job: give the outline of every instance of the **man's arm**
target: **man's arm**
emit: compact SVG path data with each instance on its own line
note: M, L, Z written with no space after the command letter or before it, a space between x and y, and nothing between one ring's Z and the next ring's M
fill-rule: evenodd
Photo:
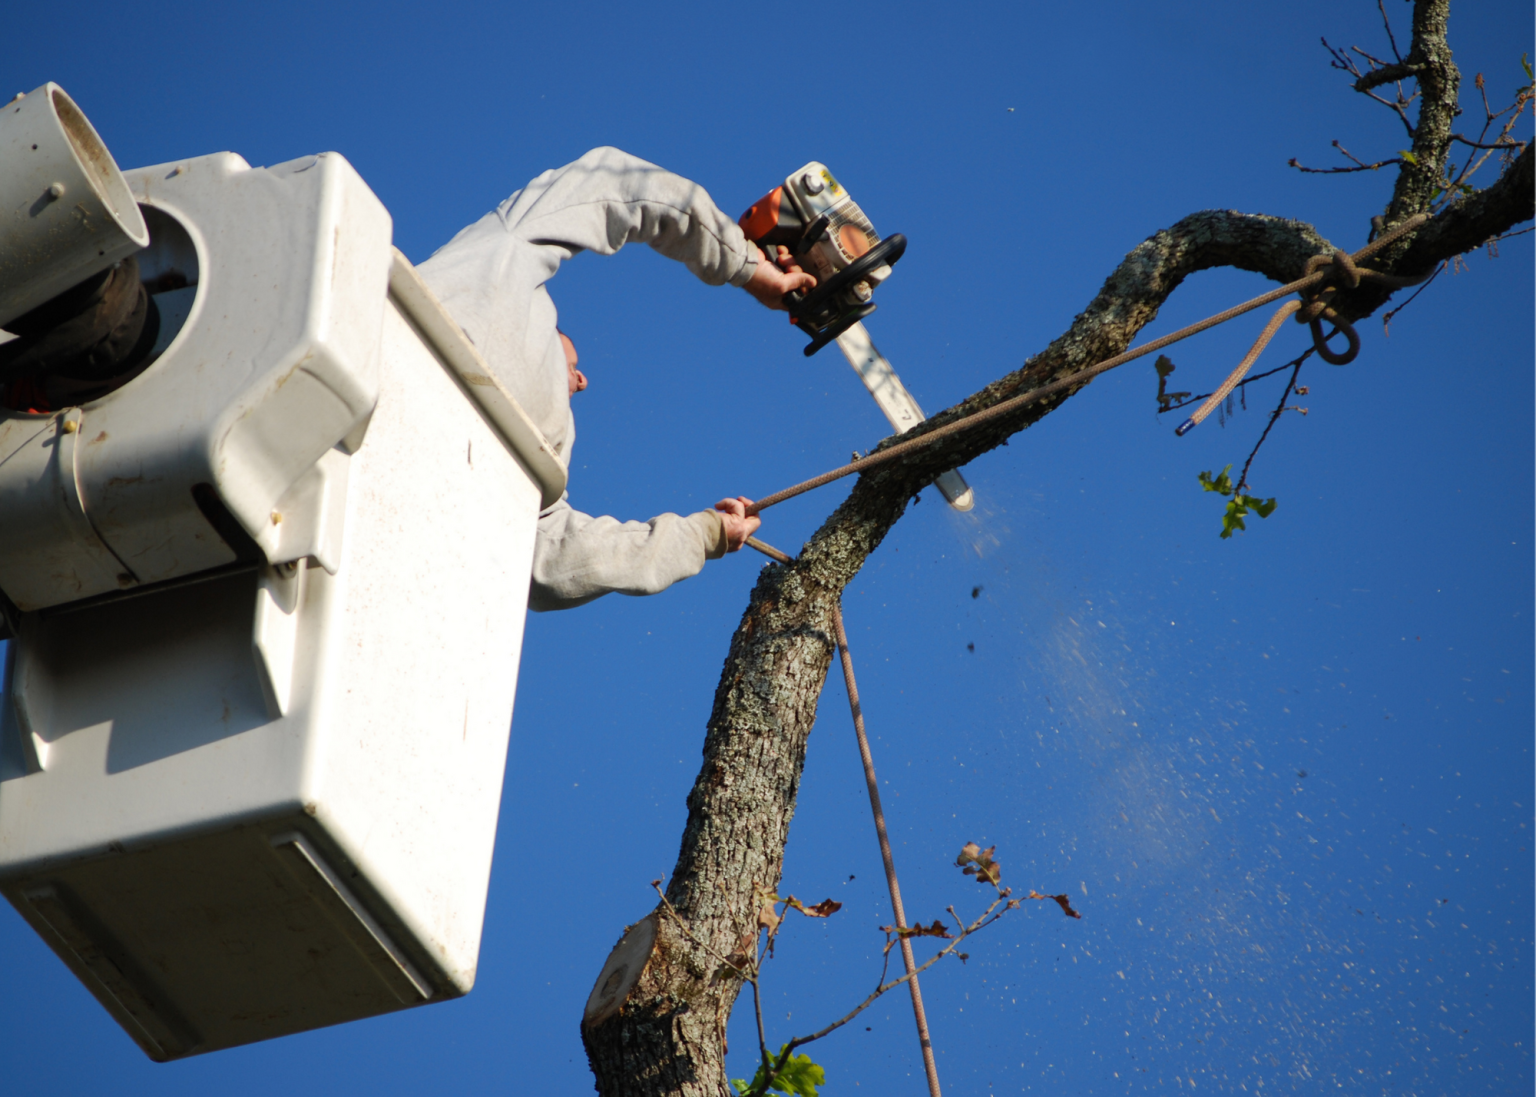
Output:
M722 523L714 512L701 512L686 516L667 513L647 521L620 521L611 517L594 517L575 510L562 500L539 517L530 589L529 608L538 612L573 608L613 591L635 596L655 594L681 580L697 574L708 559L722 557L728 548Z
M543 173L480 220L465 228L419 267L423 277L566 462L575 433L570 423L563 356L556 334L556 312L544 286L564 261L584 249L611 255L626 243L641 242L682 263L706 283L738 285L773 307L783 292L815 283L811 276L760 261L760 252L699 185L615 148L598 148L566 166Z
M744 512L751 501L739 498L719 501L714 510L683 516L668 513L644 522L589 516L571 508L564 499L539 516L528 608L537 612L574 608L611 591L637 596L658 593L676 582L699 573L706 561L739 550L760 522Z
M701 186L621 150L607 147L592 150L569 165L543 173L496 210L506 231L530 244L558 249L545 257L549 277L554 274L559 262L584 249L611 255L628 243L643 243L681 263L707 284L745 286L756 269L762 253L746 238L735 221L720 210Z

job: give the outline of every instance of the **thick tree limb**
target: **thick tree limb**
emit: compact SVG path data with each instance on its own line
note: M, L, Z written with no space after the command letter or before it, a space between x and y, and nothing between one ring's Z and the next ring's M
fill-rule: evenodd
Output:
M1536 174L1533 170L1533 147L1528 145L1499 179L1487 188L1469 195L1436 217L1414 236L1393 267L1395 273L1422 273L1445 259L1477 248L1491 238L1532 217L1533 204L1536 200Z
M755 888L776 892L806 750L821 689L835 649L830 614L835 600L903 513L909 500L941 472L967 463L1053 411L1080 386L866 472L790 566L765 566L730 645L709 720L701 770L688 799L689 815L667 897L698 938L722 956L741 948L756 932ZM1204 211L1153 235L1130 253L1066 332L1017 370L908 433L906 439L1123 352L1186 276L1221 265L1254 271L1283 284L1300 276L1308 259L1333 247L1305 222L1226 211ZM723 1032L741 984L737 979L712 982L710 957L667 919L661 919L649 963L617 1012L582 1032L599 1091L607 1097L722 1097L729 1092L724 1073ZM1382 258L1378 270L1418 274L1533 216L1532 159L1528 147L1497 183L1449 208ZM1446 0L1419 0L1409 59L1424 58L1424 106L1414 150L1421 165L1403 165L1388 213L1389 224L1426 208L1444 161L1458 78L1444 39ZM1353 320L1371 314L1389 295L1367 283L1334 299L1335 308Z
M1421 93L1420 110L1413 137L1413 161L1401 166L1385 218L1387 227L1428 209L1434 193L1444 184L1444 170L1455 117L1460 113L1458 101L1460 75L1446 37L1450 0L1415 0L1413 18L1413 38L1405 62L1414 64L1418 69L1414 74Z

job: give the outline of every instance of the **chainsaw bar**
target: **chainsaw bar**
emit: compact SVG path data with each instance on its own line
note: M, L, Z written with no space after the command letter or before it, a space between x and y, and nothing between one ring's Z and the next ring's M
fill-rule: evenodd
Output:
M836 337L837 344L897 433L904 433L924 421L926 417L916 401L904 386L889 362L875 347L867 330L861 322L855 322ZM949 470L935 480L935 485L954 509L964 513L974 507L974 493L958 470Z

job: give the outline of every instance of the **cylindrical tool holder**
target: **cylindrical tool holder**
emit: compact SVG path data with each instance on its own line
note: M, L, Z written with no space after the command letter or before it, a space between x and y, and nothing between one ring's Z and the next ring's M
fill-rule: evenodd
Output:
M144 247L150 238L143 217L114 160L85 116L59 86L50 82L0 108L0 327L85 279Z

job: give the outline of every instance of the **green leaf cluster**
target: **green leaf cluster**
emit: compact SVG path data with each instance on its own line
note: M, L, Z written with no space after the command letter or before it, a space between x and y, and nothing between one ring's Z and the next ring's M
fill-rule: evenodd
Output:
M732 1083L740 1095L765 1093L768 1089L797 1097L818 1097L817 1086L825 1084L824 1069L804 1054L796 1054L791 1056L775 1076L771 1085L765 1085L766 1073L761 1064L750 1082L733 1078ZM781 1046L778 1058L782 1058L789 1044Z
M1225 496L1231 496L1234 490L1229 475L1231 464L1228 464L1219 475L1213 479L1209 471L1203 471L1198 474L1198 478L1204 490L1208 492L1216 492Z
M1208 471L1199 472L1198 478L1203 490L1229 497L1223 518L1223 527L1220 537L1227 540L1235 530L1246 530L1244 519L1251 511L1266 519L1275 509L1278 503L1275 498L1263 500L1256 497L1236 492L1229 475L1231 464L1229 464L1215 477Z

